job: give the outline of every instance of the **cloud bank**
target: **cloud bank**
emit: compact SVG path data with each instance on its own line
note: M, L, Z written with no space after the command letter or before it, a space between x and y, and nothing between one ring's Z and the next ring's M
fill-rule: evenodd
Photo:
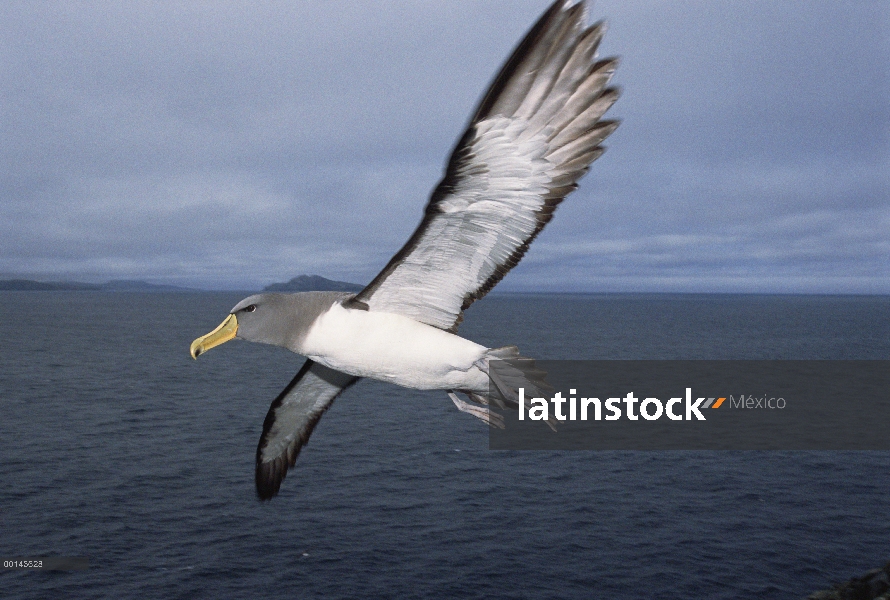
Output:
M369 281L409 236L474 105L513 46L546 6L544 1L489 0L484 2L330 2L55 4L3 3L0 13L0 276L95 281L124 278L218 289L256 288L306 272L361 283ZM499 290L890 293L890 13L883 2L838 2L698 1L683 2L601 1L592 6L591 16L611 23L601 53L623 57L616 80L624 94L609 115L624 120L601 158Z

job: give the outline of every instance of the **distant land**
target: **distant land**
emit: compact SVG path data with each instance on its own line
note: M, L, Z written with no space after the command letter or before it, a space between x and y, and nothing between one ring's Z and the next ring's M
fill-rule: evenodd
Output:
M277 283L266 286L263 290L265 292L294 292L317 291L334 291L357 292L362 290L365 286L351 283L331 280L325 278L317 275L300 275L285 283Z
M0 291L96 291L119 292L189 292L202 291L197 289L163 284L153 284L137 280L114 280L99 284L72 281L46 282L24 279L0 280ZM357 292L365 287L362 285L332 280L316 275L301 275L283 283L274 283L265 287L262 291L271 292L337 291Z
M100 284L93 284L78 282L43 282L21 279L13 279L9 280L0 280L0 291L101 291L124 292L180 292L197 291L192 289L177 286L152 284L143 281L127 280L115 280Z

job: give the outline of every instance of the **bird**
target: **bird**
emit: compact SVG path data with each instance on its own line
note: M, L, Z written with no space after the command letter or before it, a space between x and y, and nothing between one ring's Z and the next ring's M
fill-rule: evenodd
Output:
M456 335L465 310L488 292L519 262L564 198L578 187L578 181L605 149L602 143L618 127L619 121L602 118L620 96L618 88L609 85L619 63L616 57L598 59L597 51L606 29L603 20L587 26L587 1L556 0L522 39L483 96L448 160L443 179L433 190L417 229L374 279L357 294L340 292L264 293L250 296L236 304L219 327L194 341L189 350L193 358L229 340L238 339L281 346L307 358L297 374L270 405L256 452L255 485L259 500L274 498L321 417L343 391L364 377L422 390L444 390L457 408L495 427L503 427L502 417L488 406L515 407L519 387L541 393L548 389L545 374L513 346L489 348Z

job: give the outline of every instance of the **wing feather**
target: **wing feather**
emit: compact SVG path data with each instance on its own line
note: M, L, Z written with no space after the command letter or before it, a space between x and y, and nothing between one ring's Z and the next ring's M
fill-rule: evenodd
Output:
M294 378L272 403L265 419L256 455L255 483L258 497L262 500L268 500L276 495L290 467L294 466L301 449L308 441L311 434L321 417L343 390L355 383L357 378L326 367L308 359Z
M538 67L545 57L554 31L561 21L564 14L562 1L556 1L531 29L507 61L483 98L471 122L477 122L495 114L513 114L523 101L533 83Z
M582 33L574 50L569 56L562 73L544 103L538 109L529 121L529 131L539 132L546 124L553 128L558 126L556 119L559 113L566 113L565 108L568 100L579 86L583 83L588 74L587 72L605 27L602 23L598 23Z
M604 150L600 143L617 128L619 122L600 120L618 98L618 90L607 87L617 65L617 58L595 62L596 50L606 29L602 22L586 27L586 3L557 0L525 36L489 88L450 158L444 177L432 194L420 224L405 245L373 281L354 298L374 311L395 312L446 330L455 331L466 308L493 288L521 259L536 236L551 218L555 209Z

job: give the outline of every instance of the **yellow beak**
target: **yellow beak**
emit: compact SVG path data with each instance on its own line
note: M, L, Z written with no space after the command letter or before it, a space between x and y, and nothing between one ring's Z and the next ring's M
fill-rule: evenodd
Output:
M235 314L230 314L218 327L211 332L194 340L190 347L190 353L193 359L197 359L198 355L203 353L212 348L232 339L236 336L238 325Z

